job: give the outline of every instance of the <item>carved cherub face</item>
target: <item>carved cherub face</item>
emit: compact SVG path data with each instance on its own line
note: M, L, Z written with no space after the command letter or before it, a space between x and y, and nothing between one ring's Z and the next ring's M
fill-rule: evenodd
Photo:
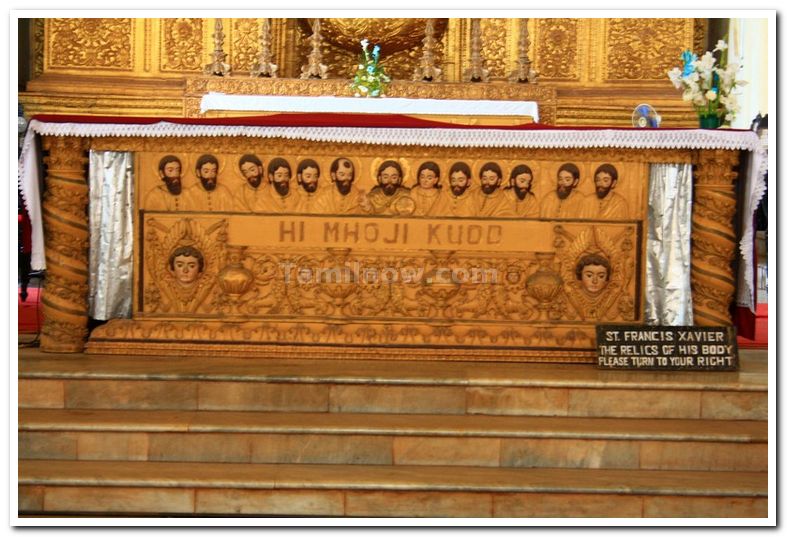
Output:
M605 289L608 283L608 269L602 265L594 265L590 264L583 267L581 273L581 283L587 292L594 295L599 293Z
M173 271L176 281L181 285L185 287L191 286L196 281L200 274L201 270L199 259L196 257L188 255L177 255L173 261Z

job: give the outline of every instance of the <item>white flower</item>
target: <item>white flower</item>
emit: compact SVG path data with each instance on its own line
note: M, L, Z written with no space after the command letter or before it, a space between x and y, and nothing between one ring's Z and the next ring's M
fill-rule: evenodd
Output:
M734 119L734 114L732 113L727 113L724 118L726 122L732 122Z
M367 48L369 43L367 39L363 39L361 42L362 47L365 51Z
M683 82L681 76L682 72L681 68L675 67L667 73L670 80L673 84L676 89L681 89Z
M708 101L712 101L716 100L717 96L717 94L713 89L709 90L705 93L705 97Z
M716 45L714 49L714 51L721 51L725 50L729 47L728 46L725 41L721 40L719 40Z

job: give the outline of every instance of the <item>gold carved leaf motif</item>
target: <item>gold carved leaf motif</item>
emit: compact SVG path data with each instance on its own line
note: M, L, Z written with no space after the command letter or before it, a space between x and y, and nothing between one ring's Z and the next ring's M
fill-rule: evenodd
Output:
M52 19L48 21L49 67L101 68L106 69L133 70L133 23L132 19L75 18L73 19Z
M201 71L203 39L203 19L191 18L163 19L162 38L162 70L179 72L186 71Z
M663 80L667 71L674 65L684 46L687 29L687 21L683 19L609 19L607 29L607 80Z
M232 38L231 57L230 64L235 72L245 72L251 70L256 60L260 50L260 26L257 19L232 19L231 40Z
M508 19L487 19L485 18L481 20L482 42L482 55L486 62L486 67L489 71L489 75L493 77L505 77L508 66L506 64L506 34Z
M535 66L542 79L575 80L579 79L578 68L578 33L579 19L536 19L536 51Z

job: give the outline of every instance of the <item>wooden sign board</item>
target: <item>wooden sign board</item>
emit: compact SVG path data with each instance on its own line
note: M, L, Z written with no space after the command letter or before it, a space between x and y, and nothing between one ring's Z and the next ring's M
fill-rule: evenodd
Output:
M606 369L679 370L714 371L735 371L739 367L736 334L734 327L656 326L630 325L597 325L597 335L598 367Z

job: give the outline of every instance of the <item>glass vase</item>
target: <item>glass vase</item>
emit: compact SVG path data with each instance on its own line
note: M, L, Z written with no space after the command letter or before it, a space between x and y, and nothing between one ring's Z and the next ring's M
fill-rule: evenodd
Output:
M700 128L705 129L716 129L720 127L721 123L721 118L716 115L699 115L699 124Z

